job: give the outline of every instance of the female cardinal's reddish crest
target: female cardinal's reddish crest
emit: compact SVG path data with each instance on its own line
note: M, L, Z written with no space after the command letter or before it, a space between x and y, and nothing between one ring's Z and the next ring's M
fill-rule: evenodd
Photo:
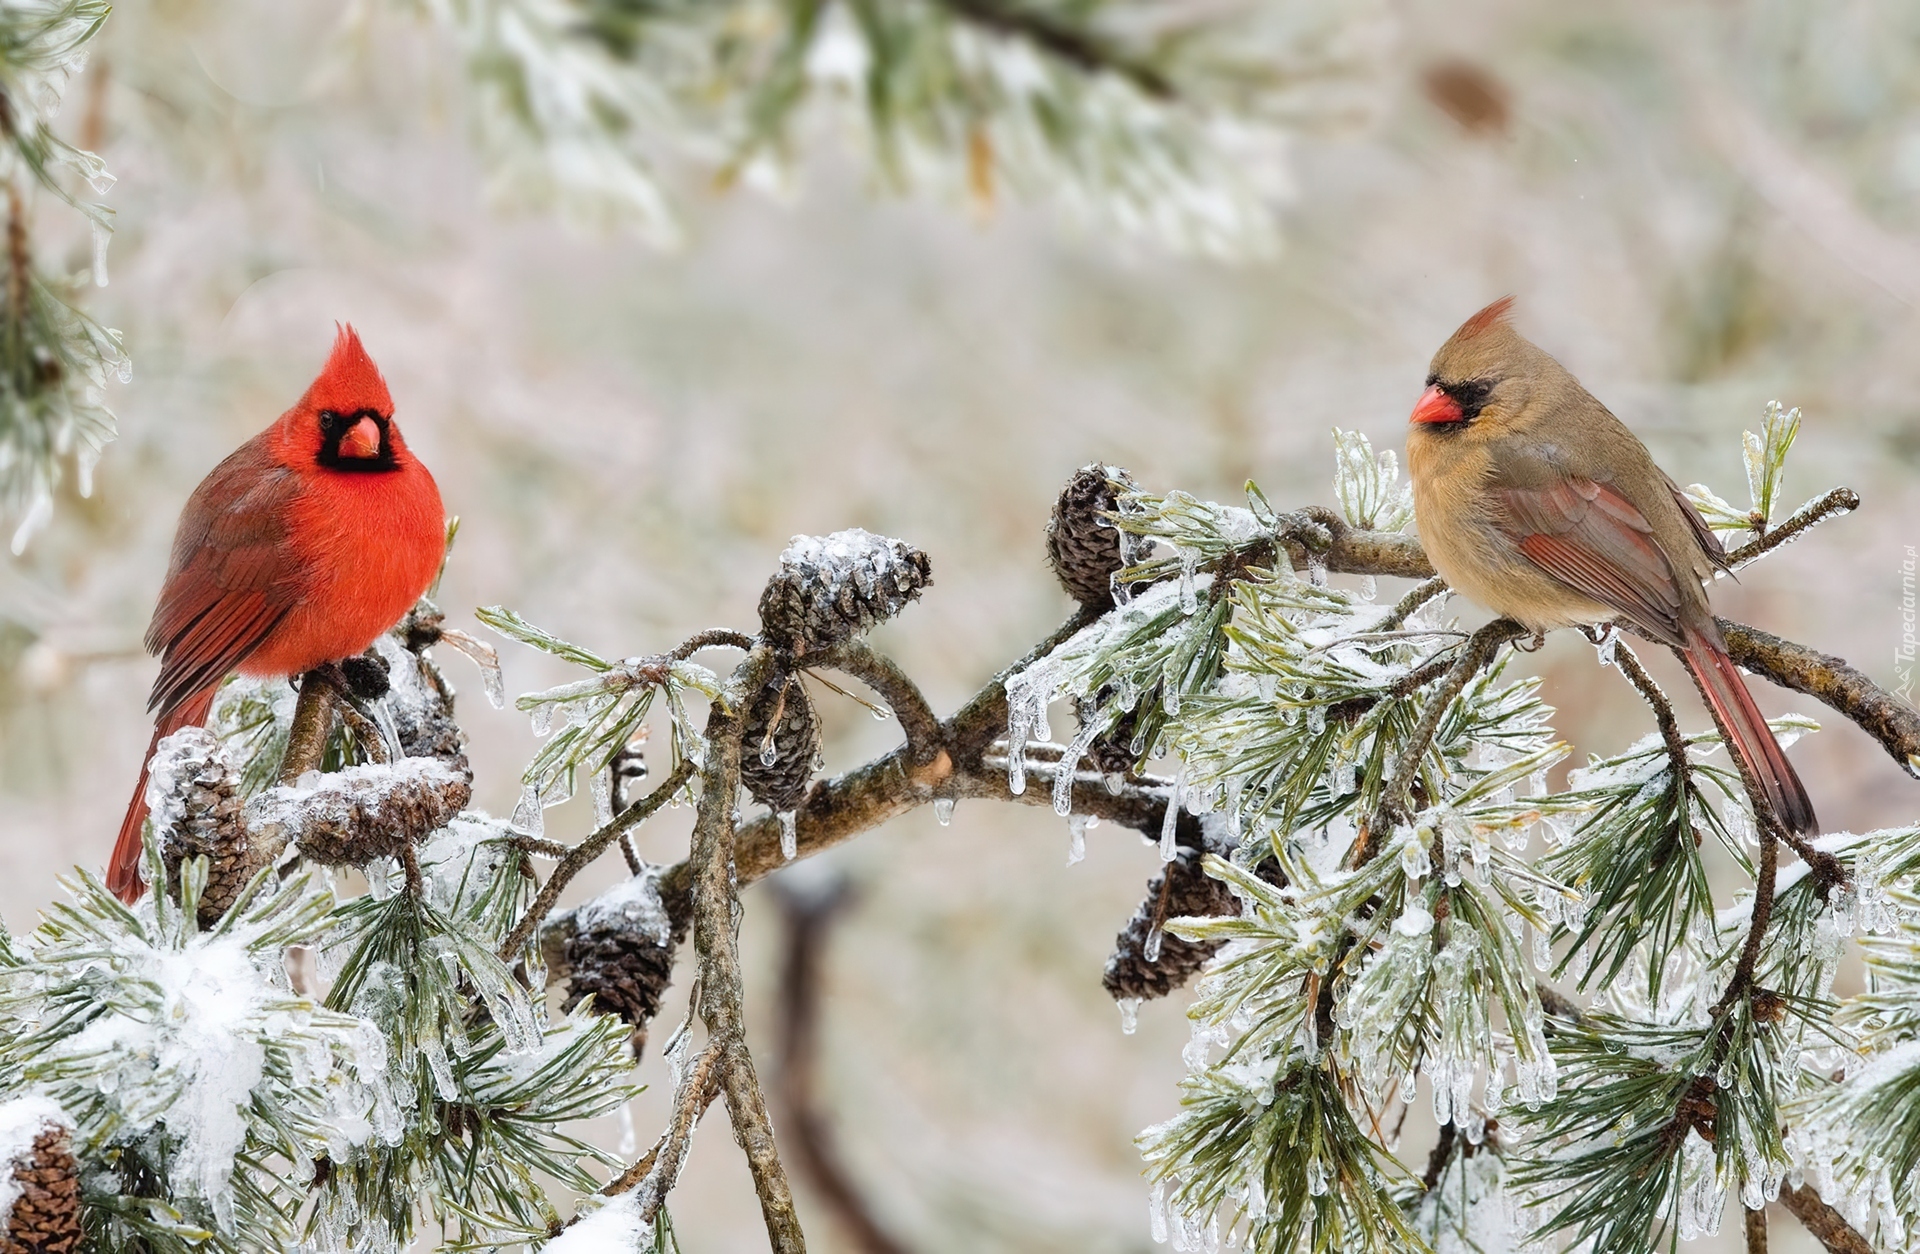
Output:
M163 660L149 703L157 718L153 743L184 726L204 724L219 682L229 673L287 677L359 653L398 621L431 584L444 553L444 519L437 486L402 439L386 383L351 326L342 327L322 372L295 405L218 465L193 493L183 511L163 589L144 643ZM144 764L109 866L108 887L128 901L144 891L138 873L148 771Z
M1638 439L1551 356L1522 337L1508 320L1512 299L1506 297L1469 318L1433 357L1424 394L1411 415L1408 456L1420 536L1433 565L1452 587L1484 606L1539 632L1569 625L1623 622L1678 652L1733 743L1731 748L1765 792L1780 820L1796 834L1818 832L1810 799L1730 659L1703 587L1727 561L1719 541Z

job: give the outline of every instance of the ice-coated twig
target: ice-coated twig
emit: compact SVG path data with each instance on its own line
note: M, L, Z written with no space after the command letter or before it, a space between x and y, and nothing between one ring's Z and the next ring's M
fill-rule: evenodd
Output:
M1836 487L1821 497L1809 502L1782 524L1727 554L1726 560L1729 570L1735 570L1796 539L1803 533L1829 518L1856 510L1861 502L1858 492L1846 487Z
M502 960L510 962L553 909L566 885L582 870L596 859L624 833L647 819L678 792L694 774L694 766L689 760L684 762L658 787L614 817L612 821L591 833L570 850L555 869L530 906L503 942L498 952Z
M1384 632L1397 629L1423 605L1449 591L1449 586L1444 579L1436 576L1420 583L1398 601L1388 615L1371 629L1377 632Z
M1430 695L1422 716L1387 775L1378 806L1357 838L1347 860L1350 868L1362 866L1375 854L1386 834L1411 811L1410 788L1450 702L1464 689L1468 681L1491 661L1501 645L1527 634L1526 629L1513 620L1501 618L1487 624L1474 633L1446 671L1438 687Z

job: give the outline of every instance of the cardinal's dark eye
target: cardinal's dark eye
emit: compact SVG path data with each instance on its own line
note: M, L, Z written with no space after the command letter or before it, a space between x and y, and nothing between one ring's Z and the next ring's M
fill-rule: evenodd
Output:
M336 411L322 410L319 414L321 429L324 435L331 436L343 431L346 425L346 417Z
M1460 406L1463 421L1470 421L1478 416L1490 398L1495 385L1494 380L1477 379L1451 384L1444 383L1437 385Z

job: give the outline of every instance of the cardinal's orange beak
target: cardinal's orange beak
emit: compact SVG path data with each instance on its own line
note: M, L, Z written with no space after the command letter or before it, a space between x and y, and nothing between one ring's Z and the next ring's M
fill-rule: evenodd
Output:
M1449 423L1461 421L1463 415L1460 405L1436 384L1427 388L1411 414L1410 421L1414 423Z
M361 417L341 438L339 447L341 456L346 458L369 459L377 458L380 452L381 436L379 425L370 417Z

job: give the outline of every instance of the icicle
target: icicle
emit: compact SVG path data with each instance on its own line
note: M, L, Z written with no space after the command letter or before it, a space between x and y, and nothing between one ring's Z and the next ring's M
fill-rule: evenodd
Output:
M524 787L512 816L511 825L536 838L544 837L544 813L539 790L530 784Z
M1134 1034L1137 1028L1137 1019L1141 998L1120 998L1117 1003L1121 1019L1121 1026L1123 1034L1130 1035Z
M534 706L529 713L532 733L539 738L545 738L552 734L555 711L555 706L547 701Z
M789 809L779 814L781 833L781 852L784 861L791 861L795 859L798 851L797 840L797 814Z
M1182 763L1170 787L1160 838L1160 855L1163 863L1171 863L1177 856L1176 834L1178 817L1186 778L1186 766Z
M1179 595L1182 614L1190 616L1196 612L1198 607L1196 581L1199 553L1189 550L1182 550L1180 554L1180 578Z
M1318 1157L1310 1157L1306 1164L1306 1172L1308 1192L1311 1196L1318 1197L1325 1196L1329 1190L1328 1176L1324 1165Z
M1086 835L1090 822L1090 816L1083 814L1076 814L1069 817L1068 826L1070 839L1066 865L1072 866L1083 860L1086 852Z
M637 1152L637 1130L630 1103L624 1101L617 1110L618 1124L620 1135L616 1152L623 1159L631 1159Z
M942 827L947 826L951 823L955 808L955 799L950 797L938 797L933 800L933 810L937 821Z
M1150 964L1158 963L1162 950L1164 933L1161 927L1154 927L1149 933L1144 943L1142 952L1144 960Z
M1374 601L1377 595L1377 583L1374 575L1368 574L1361 577L1357 591L1357 600L1367 603Z
M610 768L596 773L589 784L592 797L594 810L594 821L596 829L604 828L610 824L614 818L612 799L613 788Z
M759 762L764 767L771 767L775 765L778 759L778 747L773 733L774 729L770 727L759 752Z
M1072 788L1080 762L1097 734L1097 726L1090 724L1081 729L1063 753L1057 768L1052 791L1052 803L1055 813L1064 817L1072 813Z
M1532 960L1536 969L1545 972L1552 967L1554 958L1548 929L1541 927L1530 927L1532 942Z
M1125 777L1119 772L1108 772L1103 777L1103 783L1109 795L1114 796L1119 796L1125 788Z
M1169 1233L1168 1213L1165 1183L1156 1184L1150 1195L1149 1205L1150 1234L1155 1244L1164 1244L1168 1241Z

